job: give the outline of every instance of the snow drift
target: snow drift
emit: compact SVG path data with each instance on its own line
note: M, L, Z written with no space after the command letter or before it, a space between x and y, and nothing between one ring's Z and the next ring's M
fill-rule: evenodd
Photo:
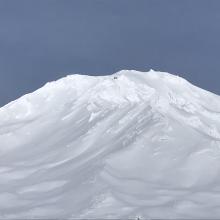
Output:
M110 76L99 76L71 75L54 82L49 83L40 89L0 108L0 218L9 218L133 218L137 216L148 218L220 218L220 97L196 87L182 78L167 73L150 71L145 73L126 69Z

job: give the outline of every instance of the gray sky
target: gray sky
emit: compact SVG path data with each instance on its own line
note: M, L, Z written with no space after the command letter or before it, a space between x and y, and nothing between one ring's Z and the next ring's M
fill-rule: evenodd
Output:
M214 0L165 0L55 0L0 0L0 106L5 104L28 92L34 91L45 83L59 78L71 73L79 73L95 75L111 74L121 69L128 69L147 70L152 69L170 72L182 76L198 86L216 93L220 95L220 60L220 0Z

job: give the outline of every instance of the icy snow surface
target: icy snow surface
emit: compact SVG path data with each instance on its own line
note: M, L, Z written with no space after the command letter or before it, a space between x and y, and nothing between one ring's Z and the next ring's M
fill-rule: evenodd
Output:
M148 218L220 218L220 97L211 93L198 88L181 78L167 73L151 71L146 73L130 70L124 70L109 76L98 76L72 75L47 84L40 89L0 108L0 218L125 218L132 218L138 216Z

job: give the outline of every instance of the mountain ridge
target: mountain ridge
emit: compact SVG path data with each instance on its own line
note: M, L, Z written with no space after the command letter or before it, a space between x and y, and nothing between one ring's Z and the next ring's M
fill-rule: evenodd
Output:
M95 76L73 75L48 84L33 93L24 96L0 109L0 190L0 217L9 218L51 218L55 217L68 218L134 218L138 216L145 218L199 218L204 217L215 218L220 216L218 204L220 200L219 176L220 164L220 97L194 86L184 79L167 73L151 71L145 73L132 70L124 70L109 76Z

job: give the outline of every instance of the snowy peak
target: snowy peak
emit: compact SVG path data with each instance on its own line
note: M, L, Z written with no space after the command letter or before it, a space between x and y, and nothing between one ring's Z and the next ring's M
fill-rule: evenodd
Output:
M181 78L167 73L151 71L147 72L140 72L132 70L124 70L109 76L97 76L71 75L54 82L49 83L40 89L0 108L0 218L40 219L59 218L93 219L116 218L134 219L137 215L144 219L159 218L219 218L220 214L219 210L220 192L219 184L220 156L220 97L198 88Z

